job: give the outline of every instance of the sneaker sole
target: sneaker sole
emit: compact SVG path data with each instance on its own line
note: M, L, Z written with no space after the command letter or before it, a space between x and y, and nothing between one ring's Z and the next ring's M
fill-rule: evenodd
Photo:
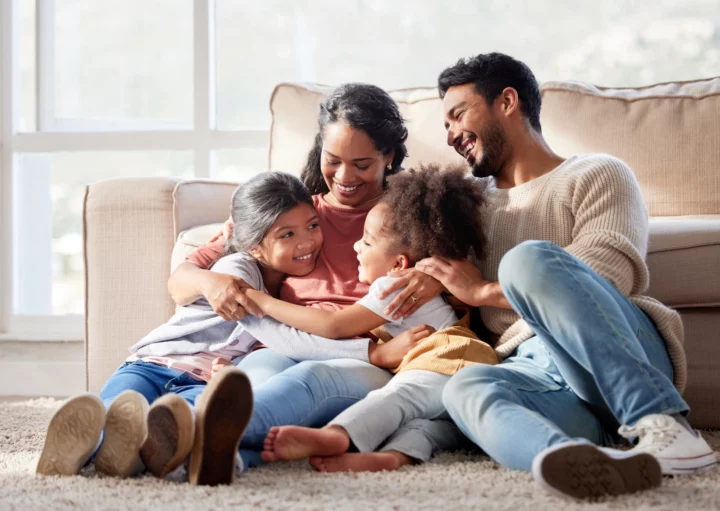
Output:
M660 486L662 479L662 473L660 465L654 457L646 453L641 453L615 458L588 444L560 444L554 449L549 449L539 454L533 462L532 472L535 479L541 486L553 493L578 499L594 499L605 496L614 496L642 491Z
M142 463L139 458L139 451L147 435L146 419L148 410L148 403L142 395L134 391L125 391L118 395L109 406L106 419L104 440L95 460L95 465L97 472L110 476L125 477L136 474L142 470Z
M92 455L100 439L105 422L106 414L103 402L97 397L91 394L84 394L72 398L63 404L54 414L48 426L45 442L36 470L38 475L76 475Z
M189 482L195 485L208 485L231 484L235 473L236 461L240 441L251 419L253 410L253 402L251 384L245 373L238 369L232 368L223 370L212 379L196 404L195 440L190 458L189 471Z
M186 401L175 394L168 394L153 403L148 413L147 422L148 434L140 452L140 456L146 468L155 476L159 478L164 478L182 464L190 454L194 439L194 419L193 414Z

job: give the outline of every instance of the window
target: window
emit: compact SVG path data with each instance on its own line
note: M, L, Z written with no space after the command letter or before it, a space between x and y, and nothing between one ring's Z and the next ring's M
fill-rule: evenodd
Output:
M154 175L242 180L266 168L270 93L279 81L307 81L331 84L353 81L371 82L388 89L434 85L439 72L460 57L495 50L514 55L527 63L541 81L575 79L607 86L630 86L716 75L720 69L720 0L657 0L649 10L639 3L614 0L533 2L501 0L455 4L433 0L375 0L294 2L279 0L0 0L0 334L42 339L82 337L83 281L80 219L84 186L99 179Z
M218 128L215 119L215 2L206 0L160 0L147 3L140 0L3 0L0 4L0 203L2 210L0 229L0 336L33 339L82 339L84 300L81 214L85 186L100 179L145 176L165 176L241 181L267 168L268 123L264 121Z

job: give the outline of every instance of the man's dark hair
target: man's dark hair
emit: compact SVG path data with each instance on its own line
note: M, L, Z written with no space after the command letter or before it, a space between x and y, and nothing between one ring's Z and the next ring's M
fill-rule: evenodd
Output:
M500 95L505 88L510 87L517 91L520 101L520 108L532 127L539 132L541 131L540 117L541 99L538 83L533 73L527 65L507 55L499 53L489 53L461 59L454 65L447 68L441 73L438 79L438 85L440 97L444 97L450 87L470 83L474 83L476 89L489 105Z

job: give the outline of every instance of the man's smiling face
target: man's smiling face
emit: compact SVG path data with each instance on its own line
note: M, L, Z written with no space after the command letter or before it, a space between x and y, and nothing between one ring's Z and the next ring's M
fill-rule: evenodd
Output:
M505 153L508 148L507 139L502 125L495 115L492 108L477 91L473 83L449 87L443 99L443 105L445 120L445 126L448 132L447 141L470 165L473 175L477 177L485 177L498 175L505 159Z

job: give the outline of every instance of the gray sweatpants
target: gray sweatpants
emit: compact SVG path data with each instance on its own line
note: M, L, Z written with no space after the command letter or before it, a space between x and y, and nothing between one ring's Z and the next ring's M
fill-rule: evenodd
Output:
M409 370L398 373L386 386L371 392L363 399L347 409L329 423L341 427L346 430L354 444L360 452L374 452L382 445L381 451L395 450L420 461L428 461L435 452L442 450L452 450L461 444L464 437L449 418L442 402L442 393L449 376L423 370Z

